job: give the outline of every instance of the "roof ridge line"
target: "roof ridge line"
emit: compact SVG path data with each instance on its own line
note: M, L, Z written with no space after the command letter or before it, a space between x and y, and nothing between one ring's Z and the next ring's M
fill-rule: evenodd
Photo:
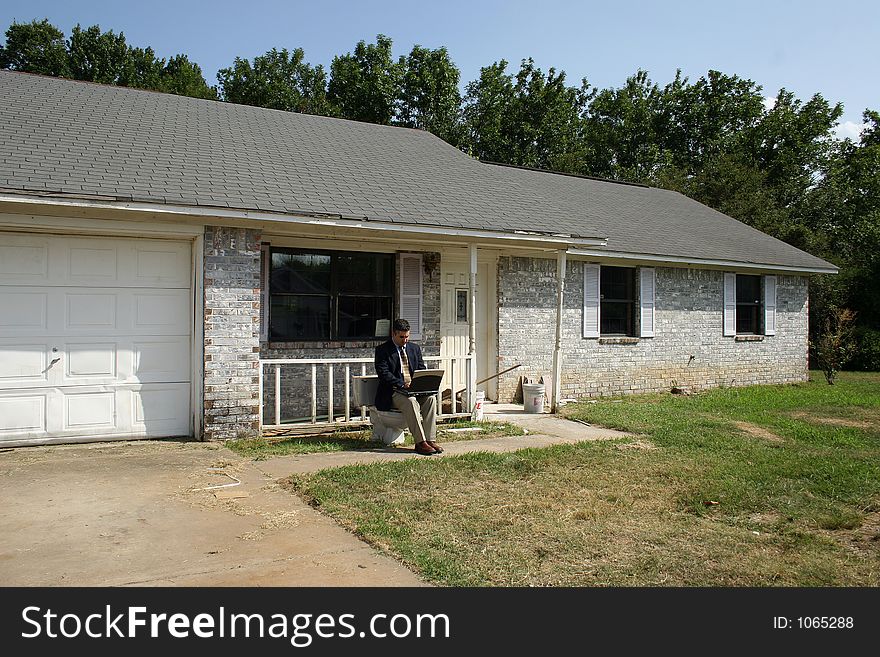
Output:
M526 166L486 160L477 160L482 164L512 168L564 176L574 177L609 183L653 189L650 185L634 182L611 179L588 175Z

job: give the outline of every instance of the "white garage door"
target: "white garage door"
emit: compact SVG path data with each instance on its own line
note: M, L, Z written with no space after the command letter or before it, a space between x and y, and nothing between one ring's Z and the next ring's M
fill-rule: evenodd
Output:
M190 435L191 337L192 332L191 247L189 242L0 233L0 444L58 442L69 440Z

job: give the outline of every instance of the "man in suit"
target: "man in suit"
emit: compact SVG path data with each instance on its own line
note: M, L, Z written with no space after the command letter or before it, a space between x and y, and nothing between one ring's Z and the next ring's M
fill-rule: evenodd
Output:
M395 319L392 326L392 336L388 341L378 346L375 351L375 368L379 381L375 401L376 409L387 411L396 409L403 413L415 442L415 452L426 456L442 453L443 449L435 442L436 432L436 397L432 394L411 396L404 393L410 387L413 373L417 370L426 368L420 348L417 344L409 342L410 326L406 319Z

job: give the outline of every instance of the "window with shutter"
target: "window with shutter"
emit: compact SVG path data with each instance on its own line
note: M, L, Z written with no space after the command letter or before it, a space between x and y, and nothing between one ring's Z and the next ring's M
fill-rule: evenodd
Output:
M736 336L736 289L737 275L734 273L724 273L723 301L723 336Z
M773 275L764 276L764 335L775 335L776 331L776 299L777 277Z
M600 266L592 264L584 264L584 288L583 311L583 338L598 338L600 327Z
M655 272L654 268L640 268L640 291L639 295L640 311L640 337L654 337L655 325Z
M422 254L411 254L401 253L400 258L400 296L399 300L400 306L399 317L407 320L411 326L410 335L412 340L422 340Z
M270 245L267 243L262 243L260 251L260 288L261 292L260 297L260 341L264 342L268 341L269 333L269 316L270 300L269 277L269 271L271 259L270 254Z

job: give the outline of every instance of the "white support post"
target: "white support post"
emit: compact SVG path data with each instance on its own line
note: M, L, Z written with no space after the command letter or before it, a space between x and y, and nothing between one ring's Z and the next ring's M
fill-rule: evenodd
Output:
M562 371L562 327L564 303L564 285L566 272L567 254L566 250L559 250L557 261L557 306L556 321L555 344L553 358L553 384L551 408L551 412L556 413L561 399Z
M454 357L449 360L450 368L450 380L452 381L451 392L451 413L454 414L456 413L456 390L455 367L455 359Z
M312 362L311 369L311 410L312 422L314 425L317 421L317 397L316 374L316 364Z
M468 314L469 332L469 345L468 354L470 358L471 366L467 368L467 383L465 411L471 411L474 403L476 383L476 313L477 257L477 248L475 244L469 244L469 302L470 310Z
M334 422L334 400L333 393L334 365L329 363L328 368L328 422Z
M263 391L264 381L263 363L258 361L258 383L259 387L258 391L259 411L259 426L260 434L262 436L264 411L263 407L264 401L264 395Z
M280 366L275 366L275 373L275 425L281 425L281 394L280 396L281 388L281 370Z
M350 422L350 382L351 378L350 373L350 365L346 363L345 368L345 414L344 418L346 422Z
M361 416L361 420L364 421L366 420L366 406L361 406L360 408ZM366 376L366 365L362 365L361 368L361 376Z

